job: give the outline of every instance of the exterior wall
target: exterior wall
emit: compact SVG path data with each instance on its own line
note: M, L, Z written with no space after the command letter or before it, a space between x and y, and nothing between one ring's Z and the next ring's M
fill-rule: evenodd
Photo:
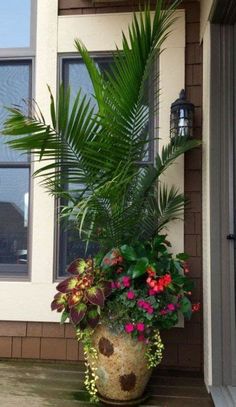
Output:
M214 1L212 0L200 0L201 4L200 23L200 38L203 39L203 37L207 24L209 17Z
M203 67L203 107L204 111L203 128L203 141L204 145L203 156L203 246L205 249L203 259L203 279L204 315L204 375L207 386L212 385L212 353L211 351L212 347L211 334L212 330L211 311L211 261L210 254L211 250L210 243L210 116L210 51L211 47L210 42L210 23L207 23L203 36L203 58L204 62Z
M73 334L69 326L62 327L57 324L47 323L40 323L40 312L36 318L30 319L39 322L0 322L0 357L17 357L43 359L57 359L78 360L81 356L76 342L72 339ZM197 150L186 154L185 165L185 190L187 195L191 200L191 206L186 210L185 223L185 249L191 256L190 263L191 271L190 276L195 279L196 286L193 293L193 301L202 303L201 243L201 151ZM191 322L185 324L185 329L177 328L163 334L166 349L163 367L201 371L203 362L202 357L202 313L194 315ZM200 12L198 1L183 3L186 10L186 67L185 86L188 98L196 105L195 137L201 138L201 103L202 65L201 49L199 45ZM105 12L133 11L137 7L134 1L112 4L99 3L93 9L89 0L77 1L59 0L59 15L86 14ZM169 121L169 110L170 104L177 96L177 94L184 82L171 91L174 92L167 96L171 98L166 105L165 121ZM50 79L46 79L47 75L54 81L53 74L45 70L41 83L51 83ZM44 106L45 95L41 99ZM55 286L51 283L52 293ZM184 69L182 69L180 76L184 74ZM179 70L177 63L175 69ZM40 304L39 311L43 308ZM35 294L31 290L31 296ZM4 315L8 315L6 309ZM42 241L37 244L43 245ZM46 280L51 277L47 275ZM45 206L47 200L45 196ZM71 336L67 336L69 331ZM35 251L37 247L35 242Z

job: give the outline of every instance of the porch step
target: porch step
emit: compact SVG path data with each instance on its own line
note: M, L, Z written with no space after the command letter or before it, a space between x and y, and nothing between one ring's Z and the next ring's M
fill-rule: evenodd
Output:
M48 363L25 361L0 361L0 407L67 407L80 406L87 407L92 405L89 401L83 385L83 381L84 367L82 363L73 364L56 362L54 363ZM198 377L185 377L177 376L173 373L168 375L160 370L152 378L148 387L150 398L142 405L148 407L209 407L214 405L206 390L202 379Z

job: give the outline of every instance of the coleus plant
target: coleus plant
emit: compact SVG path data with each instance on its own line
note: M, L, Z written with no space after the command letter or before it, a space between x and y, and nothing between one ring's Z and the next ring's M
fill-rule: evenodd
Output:
M188 257L185 253L174 255L170 252L170 244L166 239L166 235L159 235L151 242L137 243L133 246L125 245L112 249L104 256L100 254L93 259L75 259L68 268L68 273L73 275L58 284L57 289L60 292L56 294L52 303L52 309L62 313L62 322L69 318L78 330L93 330L100 321L110 326L112 330L129 334L140 341L149 341L155 331L171 327L177 324L181 312L189 320L193 311L198 311L199 304L192 305L190 299L193 282L187 277L188 267L186 261Z
M93 259L88 259L86 260L78 258L70 264L67 271L73 276L67 278L58 284L57 289L59 291L55 296L50 308L59 312L63 311L61 321L63 323L69 318L76 327L79 323L84 327L89 326L87 327L95 328L99 320L100 310L104 305L105 299L111 292L111 282L103 280L103 275L95 265Z

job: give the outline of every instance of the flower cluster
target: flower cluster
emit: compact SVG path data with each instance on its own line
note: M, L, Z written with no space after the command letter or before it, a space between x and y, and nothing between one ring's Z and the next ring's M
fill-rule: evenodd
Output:
M166 236L158 236L154 241L135 245L134 247L125 245L113 249L105 255L93 259L76 259L68 268L68 273L72 275L57 285L58 292L55 296L52 305L52 309L62 313L62 322L68 318L78 327L85 329L86 327L94 329L99 322L104 322L110 325L112 329L129 334L135 339L147 342L154 332L166 328L170 328L178 322L179 313L182 313L185 317L190 318L192 313L199 310L200 304L191 304L189 297L191 293L192 284L185 274L189 272L186 255L182 253L175 256L170 253L170 244L166 240Z
M183 253L174 256L169 251L170 243L166 241L165 236L158 236L153 242L141 245L137 244L133 247L126 245L114 249L107 253L100 264L101 268L111 280L112 292L104 309L103 318L111 327L119 332L123 330L137 340L147 341L155 331L161 329L170 328L178 322L179 313L182 313L185 317L190 318L192 313L196 311L198 306L196 303L192 306L189 296L191 295L192 283L185 274L189 272L189 268L187 262L187 255ZM139 331L141 326L144 331Z
M165 275L156 279L155 279L150 276L147 279L147 283L150 288L150 295L154 295L157 293L163 292L168 285L172 282L172 278L171 278L170 274L165 274Z

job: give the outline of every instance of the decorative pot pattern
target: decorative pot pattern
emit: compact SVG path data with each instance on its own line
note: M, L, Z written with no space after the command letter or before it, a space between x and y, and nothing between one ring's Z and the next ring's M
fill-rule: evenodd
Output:
M138 342L134 340L127 334L115 334L105 326L99 325L96 329L93 336L93 343L98 353L98 357L95 362L98 379L96 383L98 391L101 395L107 399L121 401L135 400L141 397L150 378L152 370L147 368L147 362L145 354L146 350L146 345L142 342Z

